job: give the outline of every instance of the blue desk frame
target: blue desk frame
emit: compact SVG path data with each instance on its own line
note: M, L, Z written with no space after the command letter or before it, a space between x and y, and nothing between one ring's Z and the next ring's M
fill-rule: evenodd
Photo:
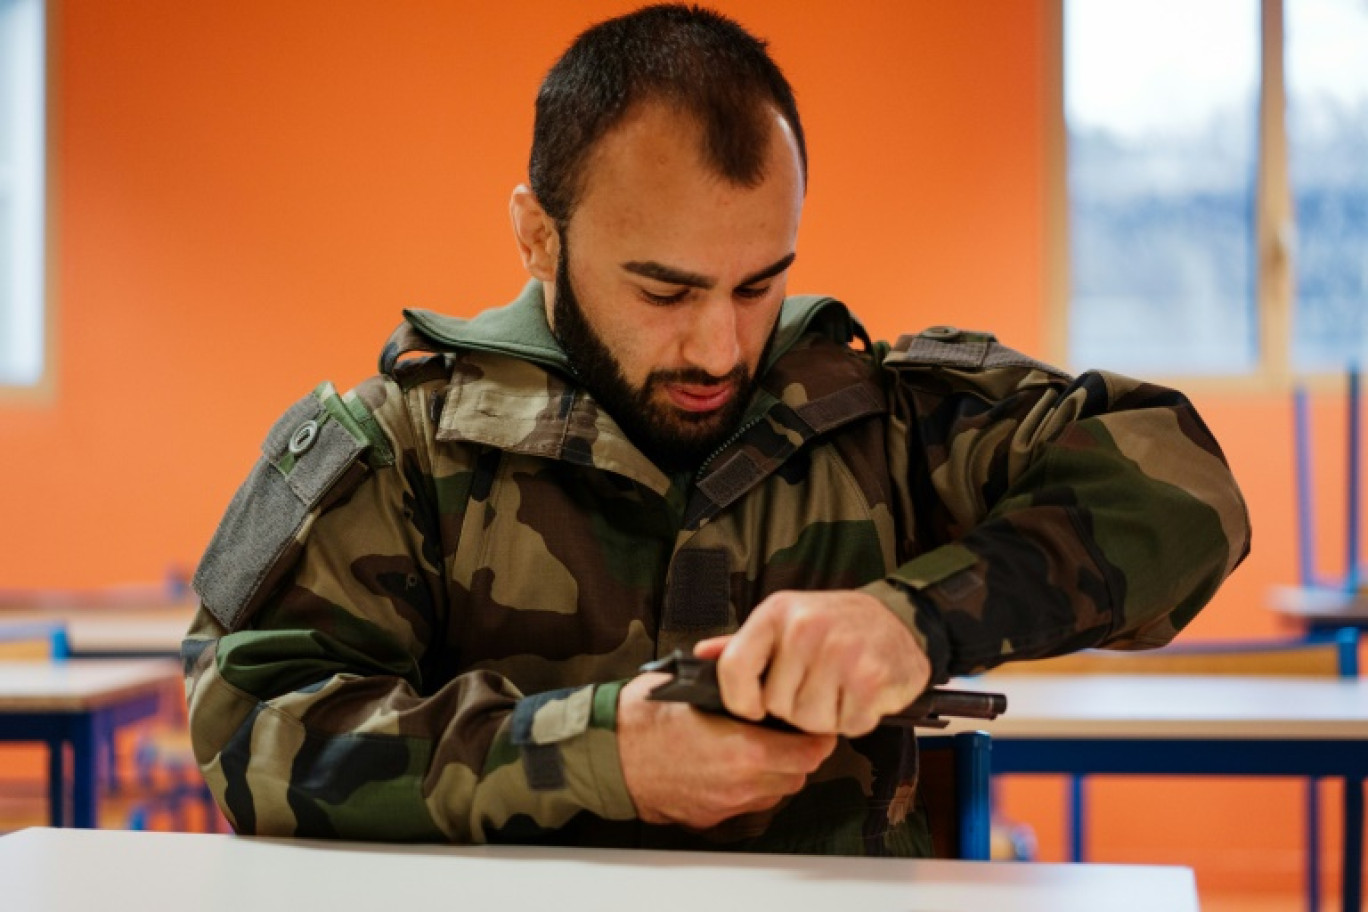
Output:
M0 742L45 742L49 753L48 773L50 821L52 826L68 826L65 792L68 779L64 746L72 745L70 826L93 829L97 825L99 746L111 742L114 730L120 726L156 715L160 702L157 693L142 693L95 708L28 712L22 711L0 711Z
M1364 801L1363 778L1368 775L1368 741L1328 739L1307 740L1116 738L1039 738L1001 735L994 736L991 757L994 774L1036 773L1091 774L1337 777L1344 779L1344 839L1342 869L1342 909L1359 909L1362 895L1362 861L1364 841ZM1312 878L1318 878L1320 872L1308 872Z

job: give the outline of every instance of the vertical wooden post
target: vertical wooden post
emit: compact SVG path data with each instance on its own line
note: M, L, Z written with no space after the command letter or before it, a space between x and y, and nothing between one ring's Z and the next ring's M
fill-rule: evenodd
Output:
M1260 352L1262 368L1280 385L1289 382L1292 373L1291 348L1293 326L1295 218L1290 189L1285 121L1286 97L1284 73L1284 0L1264 0L1261 6L1261 84L1259 118L1259 162L1257 180L1256 239L1259 265L1258 310L1261 325Z

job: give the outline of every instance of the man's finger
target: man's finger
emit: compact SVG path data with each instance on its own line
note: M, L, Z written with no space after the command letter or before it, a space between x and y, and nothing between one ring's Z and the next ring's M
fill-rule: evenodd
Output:
M729 634L722 636L714 637L702 640L695 644L693 648L694 657L710 660L715 660L720 656L727 644L733 636Z
M758 721L766 714L761 687L761 680L769 664L775 643L775 629L768 615L756 611L728 642L718 658L717 671L723 701L729 711L743 718Z
M827 665L809 666L803 680L793 693L790 714L787 719L806 731L826 733L842 733L839 716L841 689L841 683L837 670Z
M807 729L795 716L798 698L811 671L808 656L796 653L795 649L781 649L773 657L765 673L762 685L764 705L768 713Z
M771 739L769 758L765 766L770 772L805 775L816 770L835 748L837 742L834 735L826 734L813 735L809 734L762 730L764 738Z
M853 700L849 693L842 691L838 703L838 714L837 731L848 737L858 737L868 734L878 725L880 717L867 706Z

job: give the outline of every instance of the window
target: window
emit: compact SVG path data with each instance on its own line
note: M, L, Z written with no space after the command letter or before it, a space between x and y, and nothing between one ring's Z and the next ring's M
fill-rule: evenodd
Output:
M1063 124L1067 147L1061 187L1067 195L1067 351L1072 367L1102 366L1144 374L1242 374L1341 369L1345 364L1368 362L1368 52L1368 0L1061 0Z
M1288 162L1295 217L1295 282L1293 366L1299 370L1353 363L1368 367L1368 3L1363 0L1288 0L1286 8L1286 58Z
M32 386L41 379L44 367L43 321L44 299L44 205L45 71L43 7L40 0L0 0L0 386Z

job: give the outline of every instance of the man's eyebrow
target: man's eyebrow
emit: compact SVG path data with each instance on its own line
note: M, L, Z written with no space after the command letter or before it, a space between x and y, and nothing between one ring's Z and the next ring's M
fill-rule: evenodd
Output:
M716 284L715 279L672 267L655 261L630 261L620 265L622 269L633 274L670 284L710 289Z
M738 287L743 287L757 283L773 277L787 270L796 259L796 252L791 252L784 257L774 263L747 277L740 282Z
M621 264L622 270L641 276L669 284L701 288L710 291L716 284L716 279L673 267L654 261L631 261ZM737 286L744 287L773 277L789 268L796 258L796 253L789 253L778 261L746 277Z

